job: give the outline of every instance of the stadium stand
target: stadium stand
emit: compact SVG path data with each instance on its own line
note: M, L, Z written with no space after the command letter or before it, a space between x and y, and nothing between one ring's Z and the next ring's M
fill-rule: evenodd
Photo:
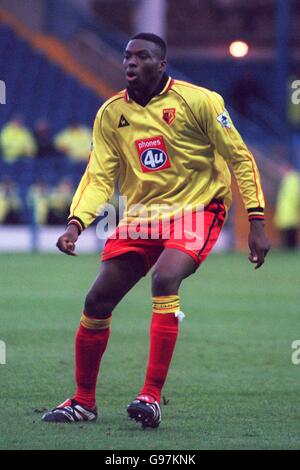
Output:
M65 128L73 117L77 116L82 124L90 127L97 111L102 102L100 97L54 63L50 62L42 52L36 50L25 40L17 36L11 28L0 22L0 60L5 66L2 71L1 78L6 82L8 98L6 106L1 108L0 125L1 129L21 108L24 121L29 128L33 129L36 121L42 117L47 119L51 124L53 135ZM14 180L18 188L24 206L25 205L27 189L35 182L41 180L51 186L56 185L63 177L70 177L74 185L77 184L85 164L73 164L66 158L49 156L42 159L33 158L29 159L22 158L12 163L7 163L0 157L0 169L1 179L10 178ZM23 207L21 222L30 222L30 213ZM13 49L14 55L10 54Z
M2 23L0 27L1 40L0 45L0 60L5 66L2 71L2 79L7 83L7 94L10 98L0 116L0 124L1 128L7 120L21 108L25 121L32 128L35 121L41 117L41 111L53 125L56 132L65 127L73 116L80 111L80 119L83 124L90 125L101 102L98 96L80 83L75 78L47 59L44 54L35 50L24 40L20 38L7 26ZM14 49L14 56L9 52Z

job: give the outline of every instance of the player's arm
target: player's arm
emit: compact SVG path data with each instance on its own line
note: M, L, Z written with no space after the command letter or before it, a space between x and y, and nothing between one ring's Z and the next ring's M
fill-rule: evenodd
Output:
M239 133L235 128L229 115L224 106L224 102L221 96L208 90L200 113L201 122L210 140L217 150L231 166L233 169L243 201L248 214L250 226L248 241L250 251L249 260L256 265L256 269L262 265L270 247L264 228L264 214L265 202L260 180L259 172L253 156L243 141Z
M91 224L100 212L103 207L109 200L114 192L115 184L119 169L119 157L114 145L114 138L112 134L111 127L107 122L103 113L103 108L101 108L97 115L94 125L93 132L93 147L86 170L81 180L73 198L70 210L70 214L66 231L60 236L57 242L58 249L69 255L75 255L74 251L76 242L81 232Z

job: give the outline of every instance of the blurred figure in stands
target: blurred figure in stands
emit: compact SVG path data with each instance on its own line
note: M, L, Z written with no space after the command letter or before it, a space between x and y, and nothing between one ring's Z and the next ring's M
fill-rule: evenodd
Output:
M67 156L72 160L76 162L80 162L87 161L89 155L91 151L92 134L92 130L89 128L80 124L77 120L73 119L69 127L57 134L54 141L57 150Z
M51 135L50 127L46 119L40 119L35 123L34 134L37 146L37 157L41 158L48 157L55 157L58 153L54 146L54 144Z
M249 116L251 109L250 111L251 102L260 101L264 100L264 96L263 91L258 81L253 73L249 71L245 73L233 84L231 98L234 109L244 116Z
M7 162L13 162L22 157L35 157L37 148L34 137L30 130L27 129L24 125L23 119L19 116L14 118L3 127L0 134L0 141L1 151L3 159Z
M60 224L65 224L65 221L69 214L69 209L73 196L74 189L70 180L65 179L60 182L58 186L53 189L50 194L48 199L49 203L48 223L53 225Z
M22 203L16 186L15 182L8 178L6 178L0 182L0 224L16 224L21 222Z
M49 196L48 193L48 189L46 183L42 181L38 181L32 185L28 190L26 199L27 205L31 213L31 219L33 224L39 225L43 225L47 223L48 213L48 200Z
M297 249L297 234L300 227L300 174L290 166L287 165L282 168L283 174L278 193L274 223L281 232L282 242L282 247L289 249Z

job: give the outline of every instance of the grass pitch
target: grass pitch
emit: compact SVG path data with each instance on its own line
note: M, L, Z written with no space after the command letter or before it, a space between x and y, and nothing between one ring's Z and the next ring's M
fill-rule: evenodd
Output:
M150 278L145 278L129 293L114 313L110 343L102 362L97 395L101 418L95 424L65 425L45 424L40 419L43 411L61 402L74 392L73 371L73 343L85 293L97 273L98 255L74 258L61 255L17 254L1 254L0 259L1 267L0 282L1 296L0 339L6 343L6 365L0 365L0 449L148 449L152 450L237 449L299 449L300 421L300 365L293 365L291 342L300 338L299 321L300 296L299 291L300 254L270 253L266 264L256 272L243 255L233 254L212 255L193 277L185 281L181 291L182 310L186 313L186 318L180 326L180 334L168 379L163 394L167 402L162 408L163 421L158 430L142 430L126 417L126 406L135 396L143 382L148 351L148 334L151 311Z

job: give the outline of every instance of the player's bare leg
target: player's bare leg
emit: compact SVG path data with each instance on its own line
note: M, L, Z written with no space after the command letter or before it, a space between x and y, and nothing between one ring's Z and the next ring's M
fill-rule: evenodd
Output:
M107 345L109 337L112 312L115 307L131 288L137 283L144 273L144 263L142 257L136 253L130 252L119 257L110 259L102 263L97 277L86 297L84 309L77 334L75 348L76 378L77 389L73 399L69 399L43 416L43 421L55 422L93 421L97 419L97 413L95 396L97 379L102 357Z
M86 296L84 309L88 317L94 317L100 319L106 318L113 310L122 299L141 278L144 274L144 260L140 255L134 252L128 252L118 257L109 259L101 263L99 274Z
M196 268L196 264L193 258L184 252L171 248L167 248L161 254L154 268L152 277L153 313L150 331L150 350L145 382L137 398L128 406L127 410L130 418L142 423L142 427L158 427L161 419L160 401L161 391L165 382L175 346L178 334L178 321L182 314L180 310L178 291L182 280L192 274Z
M178 294L180 285L183 280L195 272L196 266L194 259L186 253L176 249L168 248L163 251L155 265L152 275L152 296L163 296L167 295Z

